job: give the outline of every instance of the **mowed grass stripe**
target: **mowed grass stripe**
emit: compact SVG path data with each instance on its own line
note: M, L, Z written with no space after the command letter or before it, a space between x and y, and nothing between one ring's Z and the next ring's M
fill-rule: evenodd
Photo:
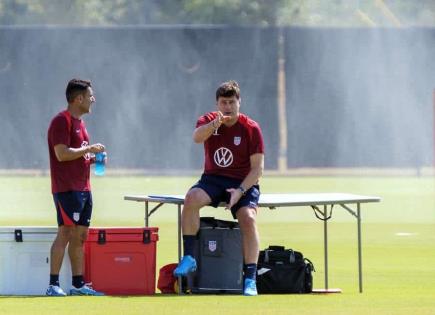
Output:
M434 201L435 194L434 179L426 177L384 177L362 178L267 177L262 180L262 192L267 193L306 192L345 192L369 195L378 195L384 199L379 204L363 205L363 223L362 227L363 251L364 294L358 294L357 247L356 221L344 209L334 208L333 219L328 223L329 233L329 286L343 289L343 294L319 295L267 295L250 298L239 296L165 296L159 294L147 297L69 297L62 299L39 297L0 297L0 314L114 314L311 314L396 314L434 314L435 304L435 210ZM165 193L172 194L183 194L197 179L192 177L106 177L93 180L95 210L93 226L143 226L143 204L122 200L125 194ZM323 256L323 223L313 217L312 210L305 208L261 210L258 218L262 247L277 244L299 250L314 262L317 271L314 275L314 285L318 288L323 286L324 277ZM56 225L50 192L49 177L0 177L0 225ZM163 207L151 217L151 225L160 227L157 257L157 267L176 261L176 212L174 207ZM206 209L203 214L230 219L229 213L222 210Z

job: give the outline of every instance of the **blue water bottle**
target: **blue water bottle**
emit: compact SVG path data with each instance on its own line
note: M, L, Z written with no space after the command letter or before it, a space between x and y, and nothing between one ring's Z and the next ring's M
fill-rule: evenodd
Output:
M105 164L106 152L100 152L95 154L95 169L94 174L100 176L104 175L105 173Z

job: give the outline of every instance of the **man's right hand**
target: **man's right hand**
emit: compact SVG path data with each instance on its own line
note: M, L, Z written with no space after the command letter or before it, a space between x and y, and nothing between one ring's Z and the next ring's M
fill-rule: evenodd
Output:
M91 153L97 153L104 152L105 150L105 146L103 144L97 143L98 144L93 144L89 146L88 147L88 152Z
M215 129L219 128L222 124L223 123L231 119L231 116L227 116L223 115L223 113L219 111L217 111L217 116L213 121L213 125L214 129Z

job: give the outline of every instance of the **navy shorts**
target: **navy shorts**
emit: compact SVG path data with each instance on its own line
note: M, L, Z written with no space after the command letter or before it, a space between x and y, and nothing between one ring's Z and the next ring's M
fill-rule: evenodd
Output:
M228 203L230 198L230 193L227 192L226 189L233 188L238 188L242 182L242 180L235 179L223 176L213 175L209 175L203 174L200 179L192 188L200 188L206 192L212 201L211 202L210 206L216 207L222 202ZM232 215L236 220L236 213L240 208L245 207L257 208L260 195L260 190L258 185L253 185L240 199L231 209Z
M70 191L68 192L53 193L53 197L54 201L57 212L57 217L58 225L72 226L76 225L89 226L91 218L92 212L92 197L91 192L87 191Z

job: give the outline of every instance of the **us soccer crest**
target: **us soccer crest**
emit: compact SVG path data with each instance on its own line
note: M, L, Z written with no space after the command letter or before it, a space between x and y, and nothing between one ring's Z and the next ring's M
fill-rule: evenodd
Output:
M217 241L209 241L208 243L208 247L211 252L212 252L216 251L217 247Z
M75 220L76 222L79 221L80 217L80 213L76 212L74 212L73 215L74 222Z
M237 147L241 142L241 137L236 137L238 136L234 137L234 143Z

